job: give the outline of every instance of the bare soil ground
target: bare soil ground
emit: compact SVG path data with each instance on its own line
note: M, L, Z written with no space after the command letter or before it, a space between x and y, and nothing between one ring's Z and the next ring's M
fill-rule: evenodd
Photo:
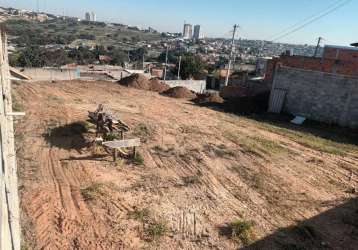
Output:
M188 101L161 96L157 93L127 88L111 82L77 82L36 83L17 83L13 85L16 108L26 110L26 117L16 124L16 134L24 241L23 245L28 249L237 249L276 233L279 229L293 226L338 206L355 197L354 190L358 183L358 147L352 144L323 139L312 134L270 124L197 106ZM79 134L77 130L66 130L66 124L87 120L87 111L94 111L101 102L133 128L126 138L141 137L144 143L139 151L143 158L135 162L120 160L114 163L111 156L102 150L86 144L86 139L94 136L89 133ZM285 246L285 239L273 246L289 249L300 249L300 244L306 240L315 241L315 235L320 234L319 243L325 249L354 249L358 241L356 236L348 234L357 231L357 225L342 220L340 226L333 234L328 228L314 225L305 230L304 238ZM252 233L233 236L223 230L236 220L250 222Z

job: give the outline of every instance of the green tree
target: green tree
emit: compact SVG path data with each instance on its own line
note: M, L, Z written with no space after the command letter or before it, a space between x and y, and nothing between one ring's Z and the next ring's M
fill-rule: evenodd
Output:
M41 50L38 48L40 47L27 47L27 48L20 52L20 53L15 64L16 66L25 67L42 67L45 65L45 61L43 59L41 55Z
M206 67L206 65L201 59L201 58L195 55L191 54L186 54L182 57L181 64L180 75L182 79L186 80L187 79L200 79L205 71ZM176 72L178 71L179 63L177 63L176 68L173 70Z

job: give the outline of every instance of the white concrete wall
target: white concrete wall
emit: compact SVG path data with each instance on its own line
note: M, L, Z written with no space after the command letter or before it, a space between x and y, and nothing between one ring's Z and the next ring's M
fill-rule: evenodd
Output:
M30 77L32 80L41 81L63 80L72 80L80 78L80 74L79 70L75 69L67 69L47 68L17 68L21 73L26 75Z
M185 87L197 93L203 93L206 89L206 80L170 80L164 82L169 85L171 87L179 87L177 86Z

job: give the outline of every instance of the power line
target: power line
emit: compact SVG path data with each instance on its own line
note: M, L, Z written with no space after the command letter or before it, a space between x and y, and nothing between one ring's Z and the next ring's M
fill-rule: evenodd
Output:
M347 0L339 0L335 2L328 7L321 11L301 20L290 26L277 33L276 34L271 36L267 39L264 40L268 40L268 41L283 34L300 25L314 18L322 13L323 13L337 6L337 4L339 4Z
M327 11L320 15L309 21L304 23L291 31L288 32L272 40L272 42L275 42L281 39L298 31L315 22L328 15L332 13L340 8L341 8L351 2L353 0L346 0L334 8Z

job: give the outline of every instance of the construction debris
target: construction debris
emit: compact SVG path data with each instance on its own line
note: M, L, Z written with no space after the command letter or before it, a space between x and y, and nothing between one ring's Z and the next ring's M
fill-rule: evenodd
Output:
M114 161L117 161L118 151L122 157L127 157L132 156L123 150L123 148L133 147L133 157L137 156L136 155L136 147L140 146L140 138L128 140L124 140L124 133L129 131L130 127L120 120L114 117L111 112L105 109L103 104L99 104L99 105L95 112L89 112L89 117L96 126L96 136L95 143L99 143L103 146L108 148L112 150L113 154ZM121 140L115 140L117 136L115 134L119 132L120 134ZM103 137L97 137L100 133Z
M109 133L113 133L115 131L121 132L122 137L123 139L123 134L124 132L128 132L130 130L129 126L119 119L114 118L114 117L109 111L104 108L103 104L100 104L95 112L90 112L89 110L89 117L94 124L96 125L97 134L103 134L105 138Z

